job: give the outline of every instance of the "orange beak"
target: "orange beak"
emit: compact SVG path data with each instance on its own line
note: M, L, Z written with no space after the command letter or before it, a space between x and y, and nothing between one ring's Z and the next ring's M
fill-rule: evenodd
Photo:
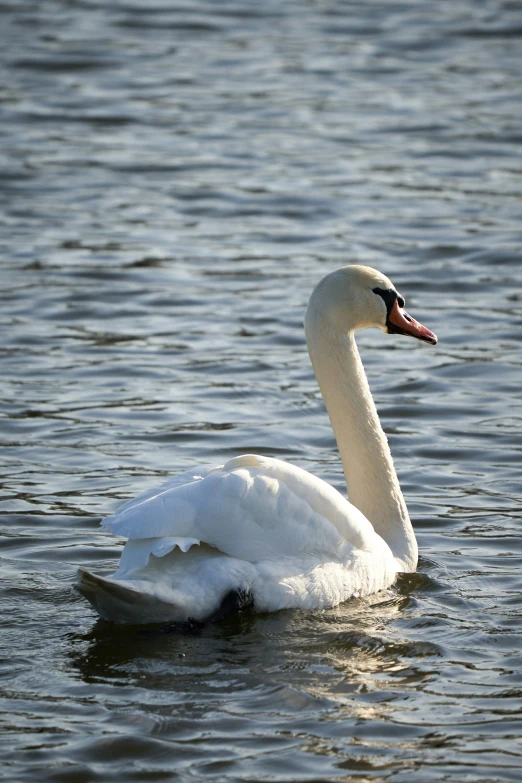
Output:
M434 345L437 343L437 336L427 328L419 323L399 307L397 299L396 298L388 315L387 323L388 333L395 334L393 333L409 335L416 338Z

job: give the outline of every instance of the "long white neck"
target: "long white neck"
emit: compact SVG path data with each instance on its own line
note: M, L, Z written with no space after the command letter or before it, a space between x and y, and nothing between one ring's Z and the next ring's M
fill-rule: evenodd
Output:
M342 461L350 502L358 508L372 524L377 533L387 542L402 571L414 571L417 565L418 553L416 540L394 466L386 436L383 432L356 344L353 332L340 334L330 327L327 321L309 305L306 320L306 336L312 363L331 422Z

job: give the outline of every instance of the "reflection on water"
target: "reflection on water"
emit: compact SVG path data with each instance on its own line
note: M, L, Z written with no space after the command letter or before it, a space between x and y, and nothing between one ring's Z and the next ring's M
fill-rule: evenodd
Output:
M521 272L520 99L522 10L518 2L390 3L381 2L189 3L159 0L155 4L46 1L3 4L0 201L2 364L1 389L2 633L0 666L1 758L7 779L21 781L268 780L516 781L520 775L521 566L520 521L520 376ZM220 461L238 453L260 452L294 461L344 490L340 462L305 349L302 319L308 295L322 273L350 261L375 265L395 281L415 315L440 336L436 350L368 331L358 340L423 554L417 574L402 576L391 591L320 613L247 614L191 636L148 636L102 623L70 589L77 565L112 569L122 546L97 524L125 498L195 464Z

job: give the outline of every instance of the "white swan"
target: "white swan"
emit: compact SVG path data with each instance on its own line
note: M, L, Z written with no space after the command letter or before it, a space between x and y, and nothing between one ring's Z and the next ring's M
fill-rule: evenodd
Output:
M118 536L127 537L118 570L110 579L80 569L77 588L104 618L129 624L214 619L253 600L256 611L274 611L284 608L314 609L334 606L351 597L367 595L391 585L399 571L414 571L417 564L417 543L394 468L386 436L382 430L354 338L355 329L376 326L389 333L407 334L435 345L437 337L403 311L404 301L384 275L369 267L347 266L326 275L314 289L306 312L305 327L310 356L337 441L351 503L327 483L304 470L276 459L254 455L240 456L216 467L204 467L183 474L125 504L102 524Z

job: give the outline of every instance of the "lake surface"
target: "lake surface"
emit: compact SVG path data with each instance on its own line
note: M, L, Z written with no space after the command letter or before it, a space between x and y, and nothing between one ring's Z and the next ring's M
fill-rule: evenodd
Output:
M522 3L514 1L252 2L5 1L0 8L2 83L0 90L1 398L1 691L0 777L9 781L262 781L370 781L408 783L520 781L522 761L521 329L522 325ZM309 293L322 274L346 263L371 264L387 274L407 298L410 312L440 336L436 348L369 329L358 341L418 537L421 558L417 574L402 576L391 590L326 611L244 614L195 635L148 637L103 622L71 588L78 565L109 572L116 567L122 543L100 529L99 520L126 499L183 469L253 451L288 459L344 490L343 470L305 348L302 320Z

